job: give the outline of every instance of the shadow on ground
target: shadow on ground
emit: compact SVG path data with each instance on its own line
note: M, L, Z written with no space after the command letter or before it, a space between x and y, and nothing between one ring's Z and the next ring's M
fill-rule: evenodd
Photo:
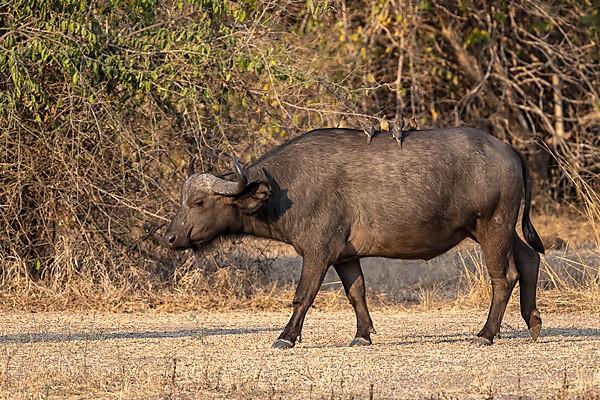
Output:
M80 341L94 341L124 339L162 339L185 338L201 338L209 336L236 335L280 331L280 328L242 328L236 329L214 328L205 329L149 331L135 332L128 331L124 332L90 332L68 333L24 333L4 335L0 335L0 344L61 342Z
M475 339L476 335L471 332L464 332L462 333L431 335L402 335L397 337L398 340L390 342L377 343L377 337L374 338L373 347L386 346L395 346L412 345L420 343L441 344L459 343L462 342L470 344ZM548 343L555 342L563 342L567 341L571 342L584 341L600 341L600 329L588 328L544 328L540 336L540 342ZM511 331L504 331L496 338L495 342L499 340L524 339L528 339L530 336L528 330L513 330ZM336 344L326 344L314 346L305 346L309 348L320 348L349 347L345 344L338 343Z
M269 327L261 327L257 328L240 328L236 329L222 328L179 330L146 331L136 332L127 331L123 332L94 332L44 333L34 332L0 335L0 344L46 343L51 342L88 341L114 340L119 339L164 339L187 338L200 338L214 336L255 334L269 332L279 332L281 328ZM384 344L400 345L411 344L418 342L429 342L433 344L443 343L468 342L474 338L473 333L454 333L456 334L424 335L412 335L400 336L397 342ZM600 329L588 328L571 328L552 327L543 329L540 339L547 341L551 338L584 338L588 340L600 340ZM501 332L499 339L520 339L529 337L529 332L525 330L510 330ZM344 347L342 344L335 347Z

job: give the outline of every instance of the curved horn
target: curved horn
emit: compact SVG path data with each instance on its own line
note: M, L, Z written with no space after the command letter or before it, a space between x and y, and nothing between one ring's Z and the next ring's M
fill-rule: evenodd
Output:
M193 156L190 161L187 168L187 176L188 178L194 174L195 172L195 166L196 158L197 157Z
M232 158L238 180L234 182L217 177L211 174L206 174L202 175L203 185L209 190L214 193L229 196L234 196L240 194L246 187L248 180L247 173L245 169L235 157L229 156Z
M234 167L238 176L238 183L241 185L243 182L242 189L246 187L248 180L247 172L246 171L239 161L235 156L230 155L228 156L232 159L234 166Z

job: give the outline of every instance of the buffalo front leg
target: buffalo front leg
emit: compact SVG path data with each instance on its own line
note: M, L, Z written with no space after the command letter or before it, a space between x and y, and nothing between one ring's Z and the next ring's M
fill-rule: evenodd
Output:
M365 292L364 278L359 259L333 265L341 280L350 303L354 309L357 321L357 330L356 335L349 346L366 345L370 345L371 341L370 334L375 332L367 306Z
M279 337L272 345L273 348L283 349L292 348L295 344L296 340L300 336L305 316L308 310L312 304L317 293L318 292L328 268L328 262L307 260L306 257L303 261L303 265L299 282L297 286L293 302L293 313L288 323Z

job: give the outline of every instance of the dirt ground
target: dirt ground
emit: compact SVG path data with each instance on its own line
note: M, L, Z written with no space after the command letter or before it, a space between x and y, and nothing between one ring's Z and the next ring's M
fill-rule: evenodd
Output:
M532 343L516 311L507 312L501 336L492 347L478 347L469 341L484 321L485 311L456 311L452 310L414 311L392 308L373 312L373 319L378 332L371 347L354 348L346 347L355 332L353 311L312 311L307 315L302 343L287 351L271 350L270 346L289 317L288 312L242 311L162 314L50 313L4 313L0 315L0 398L7 398L258 398L307 399L474 398L567 398L600 399L600 317L589 313L545 314L542 334L538 342Z

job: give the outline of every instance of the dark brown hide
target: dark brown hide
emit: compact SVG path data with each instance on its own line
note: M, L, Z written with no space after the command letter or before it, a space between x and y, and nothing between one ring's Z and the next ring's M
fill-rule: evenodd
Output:
M212 193L199 183L203 175L195 174L186 181L182 190L182 203L164 238L175 249L200 247L218 236L241 232L291 243L303 259L303 266L293 305L293 315L274 346L281 348L292 347L300 334L305 315L319 289L328 267L334 265L357 315L357 333L353 344L368 344L373 327L365 299L364 281L360 264L360 257L377 256L406 259L430 259L450 249L469 236L481 245L492 282L493 297L487 321L479 334L480 342L491 343L498 331L509 298L516 281L521 281L521 312L535 340L542 323L536 308L536 288L540 254L544 248L529 218L530 182L524 159L509 145L479 130L468 127L405 132L401 148L388 134L378 132L367 145L364 131L345 129L321 129L304 134L264 155L247 168L248 183L240 193L224 195ZM523 190L525 188L525 204L522 227L528 246L517 236L515 228Z

